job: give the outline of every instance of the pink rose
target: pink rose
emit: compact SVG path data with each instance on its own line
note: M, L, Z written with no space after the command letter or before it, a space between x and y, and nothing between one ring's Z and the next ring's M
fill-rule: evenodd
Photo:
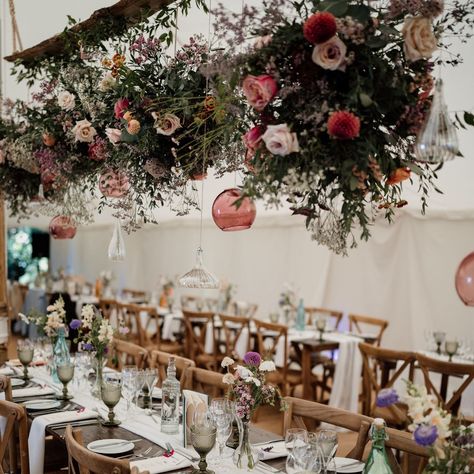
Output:
M347 47L336 35L323 43L316 45L313 51L312 58L313 62L324 69L329 70L339 70L344 71L346 66L346 57Z
M121 140L121 134L122 134L121 130L113 128L106 128L105 132L107 137L111 143L116 144L120 142Z
M242 88L245 96L252 107L261 112L270 102L274 98L278 91L278 87L276 81L269 75L254 76L250 75L243 80Z
M296 133L292 133L286 123L282 124L274 125L269 125L262 137L262 138L269 152L275 155L283 156L300 151L299 145Z
M126 98L122 98L116 101L114 108L114 114L116 119L118 119L122 118L124 114L127 110L129 108L130 104L129 100Z
M261 140L261 137L263 133L263 128L260 126L255 126L249 130L244 134L242 138L244 143L248 150L255 152L258 147Z

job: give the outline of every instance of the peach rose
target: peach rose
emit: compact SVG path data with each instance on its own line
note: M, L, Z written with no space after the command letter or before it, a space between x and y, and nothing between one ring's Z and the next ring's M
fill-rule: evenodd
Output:
M74 109L75 105L75 95L67 91L61 91L58 95L57 99L58 103L61 109L68 111Z
M152 112L152 115L155 120L154 127L158 133L163 135L168 136L172 135L177 129L181 127L180 119L176 115L168 113L161 115L156 112Z
M249 75L244 79L242 84L243 92L247 99L250 105L258 111L261 111L268 105L278 92L278 87L276 81L269 75L263 75L257 76Z
M135 119L131 119L128 123L127 128L127 132L131 135L136 135L139 133L141 126L139 121Z
M45 132L42 135L43 142L45 146L51 147L55 145L56 141L56 138L51 133Z
M285 124L269 125L261 138L264 142L268 151L275 155L284 156L295 152L299 152L299 145L296 133L292 133L286 123Z
M386 181L386 184L390 185L394 185L399 183L410 178L410 176L411 172L409 168L398 168L390 174Z
M345 70L346 62L346 54L347 50L346 46L342 40L336 36L334 36L323 43L317 44L314 48L312 56L312 59L314 63L327 70Z
M90 122L86 119L78 121L72 130L75 137L75 141L90 143L92 142L97 132Z
M405 43L404 46L405 55L409 61L416 61L420 59L426 59L430 58L437 47L437 41L432 28L432 23L429 18L421 17L407 17L402 29Z
M121 141L121 134L122 134L121 130L113 128L106 128L105 132L107 137L111 143L115 145Z

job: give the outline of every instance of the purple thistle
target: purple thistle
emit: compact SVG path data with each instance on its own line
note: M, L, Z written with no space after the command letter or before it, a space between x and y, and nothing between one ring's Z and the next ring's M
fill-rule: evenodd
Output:
M391 388L387 388L380 390L380 391L377 395L376 402L376 406L379 407L387 407L392 405L398 402L399 401L399 397L395 389Z
M261 361L261 357L259 353L250 351L245 354L243 358L243 362L248 365L257 367L260 365Z
M434 444L438 437L438 431L436 426L432 425L421 425L416 428L414 434L414 438L417 444L421 446L430 446Z
M84 343L83 346L82 345L84 351L92 351L93 349L93 345L90 343Z
M82 325L82 321L78 319L73 319L69 325L71 329L76 330Z

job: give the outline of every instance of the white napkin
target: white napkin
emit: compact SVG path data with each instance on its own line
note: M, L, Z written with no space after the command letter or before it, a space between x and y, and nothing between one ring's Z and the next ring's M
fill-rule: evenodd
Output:
M269 460L287 456L288 454L284 441L277 441L279 442L270 443L263 445L259 445L257 451L259 460ZM264 451L264 449L271 447L273 448L269 451Z
M54 389L50 387L32 387L28 388L25 388L12 390L12 394L13 398L28 397L33 397L46 395L55 394L56 393Z
M175 451L172 457L168 457L162 456L151 458L135 461L130 462L130 467L137 467L141 473L143 471L148 471L152 474L155 474L167 472L185 468L191 466L191 462L183 456L182 456Z
M71 411L59 412L36 417L32 422L28 439L29 454L30 474L43 474L44 470L45 433L45 428L49 425L64 422L71 422L88 419L92 419L97 417L97 413L90 410L85 410L81 412Z
M14 375L16 373L12 368L8 367L3 367L5 368L0 368L0 375L7 375L5 376Z

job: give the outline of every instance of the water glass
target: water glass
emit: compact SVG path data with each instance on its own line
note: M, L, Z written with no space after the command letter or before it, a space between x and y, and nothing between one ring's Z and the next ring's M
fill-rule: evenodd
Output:
M58 378L63 385L63 391L61 395L57 395L56 399L65 400L69 400L73 398L68 392L67 387L68 383L73 379L74 375L74 363L70 361L65 361L67 362L58 363L56 369L57 367L57 374Z
M449 357L449 361L451 362L453 357L457 352L459 348L459 342L456 340L447 340L445 343L445 350Z
M108 407L109 411L108 416L108 420L103 420L102 424L106 426L118 426L121 422L115 419L114 408L119 402L121 397L122 381L120 374L112 374L104 374L101 389L101 395L103 403Z
M286 431L285 438L285 447L290 455L295 448L306 446L308 442L308 434L307 430L298 428L291 428Z
M441 346L443 342L444 342L446 337L446 333L441 331L437 331L433 333L433 336L437 347L436 352L439 354L441 354Z
M191 441L194 448L200 457L199 468L192 471L192 474L214 474L214 472L207 469L206 455L211 451L215 444L217 431L216 426L209 412L205 411L196 411L193 416L193 420L191 428Z
M218 455L212 457L217 460L219 464L223 457L224 448L229 437L232 432L233 425L232 424L233 419L232 402L225 398L216 398L211 401L209 409L210 414L216 426L217 432L216 438L218 450Z
M337 432L333 430L320 430L317 438L322 457L324 468L324 472L328 471L329 467L335 456L338 444Z
M31 378L28 373L28 366L32 361L34 357L34 347L32 343L28 340L19 340L17 344L17 352L18 358L23 366L24 370L23 379L26 381Z

